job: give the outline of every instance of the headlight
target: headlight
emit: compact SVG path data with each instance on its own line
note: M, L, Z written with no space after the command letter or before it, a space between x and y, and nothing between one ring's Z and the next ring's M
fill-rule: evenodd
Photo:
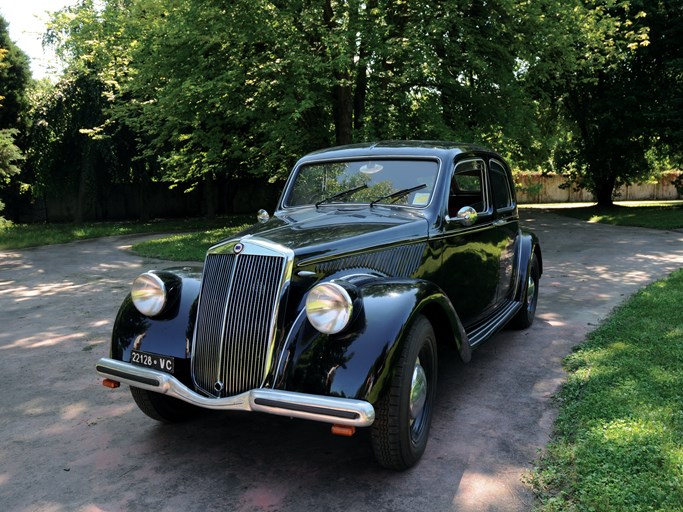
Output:
M166 304L167 296L166 288L161 278L150 272L139 275L134 281L131 292L131 296L134 304L140 313L150 317L158 315L163 309Z
M346 327L351 317L353 309L353 302L348 292L340 285L332 282L328 282L317 285L310 290L306 300L306 313L309 320L314 327L319 331L326 334L334 334L339 332Z

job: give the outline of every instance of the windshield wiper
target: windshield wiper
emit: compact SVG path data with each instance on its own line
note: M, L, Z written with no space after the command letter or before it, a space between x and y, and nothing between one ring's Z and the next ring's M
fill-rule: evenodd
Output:
M347 196L352 194L358 191L369 187L365 184L358 187L341 192L329 197L323 199L315 204L316 208L323 204L327 202Z
M393 199L395 200L410 193L427 187L427 184L422 184L411 188L403 189L388 195L384 196L372 201L370 204L371 208L375 204L381 201L388 199Z

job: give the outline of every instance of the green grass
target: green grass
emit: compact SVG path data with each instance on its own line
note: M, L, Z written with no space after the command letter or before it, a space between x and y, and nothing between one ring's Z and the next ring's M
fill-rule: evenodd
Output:
M187 219L156 221L144 223L129 222L78 224L58 224L4 225L0 226L0 250L18 249L37 246L70 242L78 240L108 236L154 233L165 233L215 230L219 231L224 228L244 227L255 222L255 216L240 215L236 216L221 217L213 219Z
M249 222L222 228L202 231L194 233L180 234L154 240L143 242L133 245L132 250L139 255L143 256L175 261L203 261L208 248L222 239L232 235L246 228L254 222Z
M531 476L530 481L542 504L539 509L543 512L660 511L683 511L683 269L642 290L616 311L564 362L569 377L558 397L560 405L554 433L546 453Z
M631 202L616 204L611 208L600 208L596 206L571 208L552 208L553 212L566 216L590 222L596 222L624 226L643 227L657 229L683 229L683 202Z

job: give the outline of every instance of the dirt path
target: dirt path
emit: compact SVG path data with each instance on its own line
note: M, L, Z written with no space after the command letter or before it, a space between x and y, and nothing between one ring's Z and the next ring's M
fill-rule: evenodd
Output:
M0 508L4 511L204 511L209 510L328 511L528 511L534 499L520 479L548 438L554 416L551 398L563 379L561 360L619 302L645 284L683 266L683 233L585 224L536 210L527 210L525 223L541 236L545 263L536 325L526 332L504 331L475 352L470 365L442 358L439 391L431 438L424 458L416 468L401 474L377 468L364 434L348 439L330 436L325 425L255 414L211 415L182 426L160 426L138 411L126 390L106 391L93 369L97 360L108 353L108 340L116 311L133 278L142 270L166 266L162 262L140 259L125 250L133 238L111 238L0 254L0 480Z

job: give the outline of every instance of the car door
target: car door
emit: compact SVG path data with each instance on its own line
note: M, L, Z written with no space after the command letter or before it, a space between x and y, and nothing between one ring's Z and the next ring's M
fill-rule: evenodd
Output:
M488 164L490 188L494 212L494 219L493 224L500 249L498 289L496 295L496 303L500 304L511 298L515 291L516 271L515 259L517 255L517 249L519 226L519 220L511 174L505 164L497 159L489 159Z
M440 273L440 284L454 306L464 326L472 325L485 317L495 309L498 295L503 241L500 235L500 230L493 224L496 220L494 207L489 187L487 164L484 158L476 157L456 161L451 177L448 204L448 214L445 219L442 240L442 265ZM464 207L472 208L476 213L476 220L470 224L457 219L457 213Z

